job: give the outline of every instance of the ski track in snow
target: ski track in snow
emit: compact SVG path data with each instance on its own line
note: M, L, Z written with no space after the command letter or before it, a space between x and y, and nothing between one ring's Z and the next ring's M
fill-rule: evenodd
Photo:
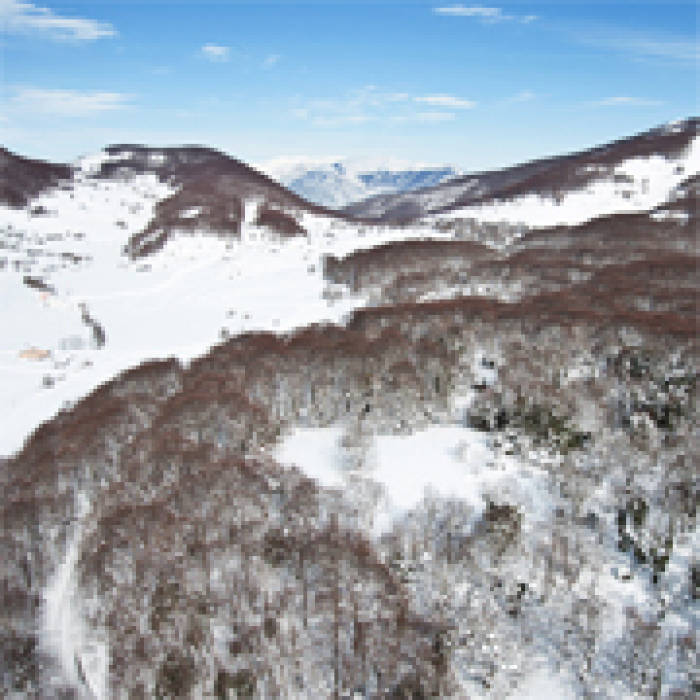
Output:
M107 644L98 638L95 631L87 629L80 612L80 598L77 582L76 566L79 561L84 522L90 511L90 503L83 494L78 494L75 519L72 525L72 532L68 537L64 556L43 592L44 604L42 626L43 635L42 640L48 651L57 661L62 673L61 683L66 683L79 693L79 697L100 699L108 697L108 670L109 656Z

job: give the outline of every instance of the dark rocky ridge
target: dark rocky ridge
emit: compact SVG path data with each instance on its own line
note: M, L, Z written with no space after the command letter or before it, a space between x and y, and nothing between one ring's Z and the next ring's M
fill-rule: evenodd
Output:
M149 172L155 173L160 179L179 187L176 193L157 204L155 217L144 230L132 236L127 245L128 254L134 258L146 256L160 249L175 231L209 230L225 236L238 237L244 214L245 201L255 200L261 203L261 211L257 223L285 236L305 234L297 219L302 212L307 211L329 216L338 216L329 210L308 202L257 170L216 150L197 146L189 146L166 148L152 148L141 145L123 144L106 147L105 152L115 159L102 164L96 177L109 178ZM183 217L183 212L196 210L197 214Z
M68 180L72 177L73 171L69 165L51 163L46 161L26 158L15 154L0 146L0 202L13 207L25 207L31 199L43 190L54 186L63 180Z
M168 181L184 187L196 186L204 192L207 185L216 187L225 184L227 191L242 197L262 196L277 204L323 212L329 211L308 202L257 170L246 164L217 150L200 146L186 146L159 148L133 144L108 145L104 150L110 156L117 159L102 163L96 176L110 178L115 176L153 172L163 181Z
M405 223L429 214L441 213L469 205L513 198L525 194L538 194L555 198L568 191L583 187L592 180L610 175L616 165L628 158L661 155L668 158L679 155L697 135L700 118L689 118L673 127L663 126L601 146L568 155L546 158L498 170L471 174L450 180L433 187L399 194L377 196L348 206L343 211L349 215L389 223ZM432 203L439 196L444 194L444 201Z

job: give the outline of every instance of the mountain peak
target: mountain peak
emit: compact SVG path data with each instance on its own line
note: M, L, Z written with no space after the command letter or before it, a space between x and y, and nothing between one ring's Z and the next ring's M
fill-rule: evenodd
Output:
M260 168L301 196L320 205L339 208L374 195L402 192L437 184L457 175L457 171L452 166L418 164L391 159L312 159L301 157L277 159L261 164Z

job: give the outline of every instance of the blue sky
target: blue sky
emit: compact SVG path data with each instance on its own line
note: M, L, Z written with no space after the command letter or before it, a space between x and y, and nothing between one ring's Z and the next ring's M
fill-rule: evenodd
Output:
M268 2L140 0L74 2L1 0L0 131L4 145L24 155L67 161L111 143L134 142L162 145L197 143L213 146L251 163L288 155L383 158L453 164L466 170L489 168L586 147L697 113L697 10L694 1L489 2Z

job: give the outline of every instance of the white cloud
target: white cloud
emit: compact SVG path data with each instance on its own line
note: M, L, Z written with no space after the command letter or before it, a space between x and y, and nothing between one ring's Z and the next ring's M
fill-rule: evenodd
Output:
M600 49L608 50L627 54L638 59L654 59L665 63L682 64L695 67L700 59L700 47L696 40L686 37L664 33L650 33L611 27L595 27L584 30L580 29L571 31L572 38L581 43Z
M450 121L454 120L457 115L451 112L439 111L426 111L424 112L419 112L415 114L415 120L420 122L431 123L436 123Z
M514 21L527 24L537 19L537 15L512 15L504 13L502 9L497 7L473 6L466 6L459 4L442 7L437 7L433 9L434 13L447 16L466 17L479 19L485 22L492 23L510 21Z
M370 122L435 122L452 120L457 116L451 111L430 110L416 111L415 104L439 108L462 109L472 108L477 103L449 95L414 96L403 92L383 92L375 86L369 85L360 89L351 91L339 98L310 100L294 106L291 115L320 127L333 127L363 124Z
M529 90L523 90L516 94L506 100L506 102L513 103L519 103L531 101L536 98L536 94Z
M226 46L214 44L204 44L200 50L201 54L207 59L213 62L225 62L229 60L230 52L230 48Z
M610 44L610 48L615 48L644 57L665 59L677 62L696 64L700 59L700 48L696 42L677 39L659 39L644 37L621 36Z
M462 5L452 5L454 6L435 8L436 14L442 14L456 16L477 17L487 19L499 19L503 16L500 8L496 8L479 6L474 6L466 7Z
M437 95L419 96L414 98L415 102L428 104L428 105L436 107L442 107L462 109L468 109L473 108L476 104L476 102L444 94L435 94Z
M85 18L74 18L57 15L51 9L37 6L32 3L15 0L0 0L0 25L5 33L37 33L46 35L54 39L62 40L93 41L100 38L116 36L118 32L111 24Z
M592 106L638 106L642 107L651 106L659 106L665 103L661 101L629 96L615 96L588 103Z
M280 54L269 54L264 60L262 66L267 69L272 68L278 64L281 58Z
M121 109L128 106L130 97L122 93L94 91L85 91L35 88L27 87L18 89L10 101L10 107L17 111L24 113L36 113L57 116L84 117Z

